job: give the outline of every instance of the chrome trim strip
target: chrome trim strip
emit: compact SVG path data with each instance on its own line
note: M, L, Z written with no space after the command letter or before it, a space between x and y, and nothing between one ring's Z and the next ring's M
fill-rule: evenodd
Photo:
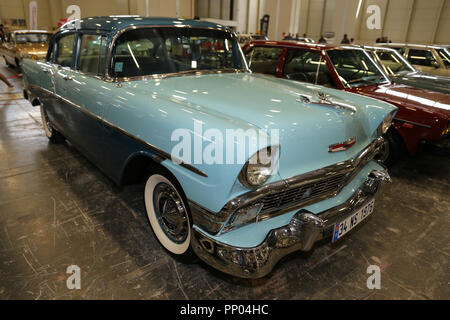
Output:
M63 97L53 92L41 87L34 85L30 85L30 88L44 91L44 93L48 94L79 110L91 117L116 130L155 152L161 158L169 160L199 175L204 177L208 177L208 175L202 171L190 165L185 163L180 159L174 158L168 153L145 141L129 133L125 130L119 127L80 106L75 104Z
M279 208L275 211L261 214L257 217L257 221L252 220L237 227L256 222L263 221L317 202L336 196L360 171L364 165L373 160L384 142L384 137L379 137L359 153L355 158L313 171L265 185L257 189L244 194L231 200L217 213L212 212L205 208L197 204L191 210L195 224L199 221L199 226L207 232L213 235L218 235L232 230L235 228L227 228L225 224L233 213L240 209L256 202L260 199L270 194L281 192L332 176L343 174L347 175L338 189L318 197L308 198L293 205ZM197 219L196 216L202 216ZM203 226L200 222L204 222ZM202 210L195 210L198 208Z
M373 200L380 192L384 184L391 181L387 170L373 170L361 187L355 192L351 198L344 203L318 214L314 214L305 210L301 210L295 214L288 225L270 231L263 242L257 246L248 248L236 247L214 240L195 227L192 231L191 242L193 250L206 263L223 272L237 277L254 279L263 277L269 273L281 258L295 251L310 251L317 241L329 237L332 233L334 224L348 217L356 211Z

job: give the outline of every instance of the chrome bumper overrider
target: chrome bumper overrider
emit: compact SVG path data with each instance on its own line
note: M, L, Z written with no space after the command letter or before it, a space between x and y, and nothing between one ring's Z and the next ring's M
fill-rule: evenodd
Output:
M233 247L216 241L207 236L196 229L192 229L192 246L197 255L204 261L215 268L225 273L244 278L259 278L267 275L281 258L295 251L309 251L318 240L330 237L335 223L342 220L369 202L378 194L384 183L392 181L386 170L374 170L369 175L367 179L348 201L342 204L316 215L305 210L298 211L293 217L288 225L270 231L266 238L258 247L244 248Z

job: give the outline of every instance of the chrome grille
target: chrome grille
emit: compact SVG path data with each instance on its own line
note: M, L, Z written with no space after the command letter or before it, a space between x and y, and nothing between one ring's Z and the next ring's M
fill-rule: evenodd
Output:
M270 213L272 211L281 209L287 207L294 206L299 203L312 200L316 198L320 198L326 195L330 195L338 191L340 185L344 183L347 173L345 172L330 177L318 180L279 192L266 195L258 201L263 204L261 211L262 214Z

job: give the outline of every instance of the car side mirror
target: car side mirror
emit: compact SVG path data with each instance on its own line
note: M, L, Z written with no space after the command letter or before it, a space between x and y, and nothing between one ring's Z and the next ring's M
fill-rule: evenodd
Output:
M436 61L432 61L431 64L434 68L439 68L440 66L438 62Z

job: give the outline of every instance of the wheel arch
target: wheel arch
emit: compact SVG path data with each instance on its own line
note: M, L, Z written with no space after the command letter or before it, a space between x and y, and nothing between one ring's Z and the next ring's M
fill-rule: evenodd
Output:
M145 182L144 180L147 178L150 173L159 171L169 176L177 185L181 190L183 190L178 180L172 172L165 166L161 163L165 160L156 155L146 151L137 151L128 157L124 164L119 182L120 185L127 185Z

